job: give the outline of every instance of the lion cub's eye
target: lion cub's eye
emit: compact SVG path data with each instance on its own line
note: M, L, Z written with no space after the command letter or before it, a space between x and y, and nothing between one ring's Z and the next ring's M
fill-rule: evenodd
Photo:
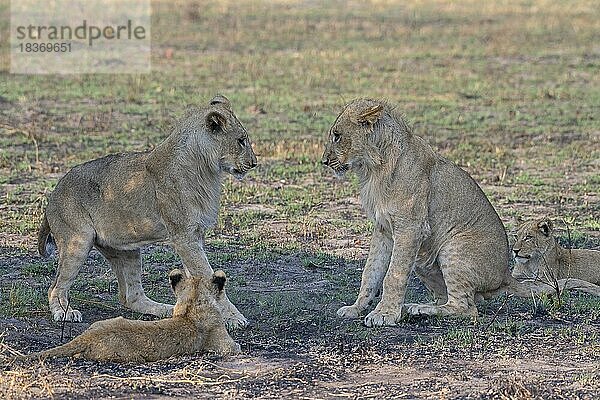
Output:
M341 134L340 134L337 132L333 132L333 136L332 136L334 144L335 143L339 142L341 138Z

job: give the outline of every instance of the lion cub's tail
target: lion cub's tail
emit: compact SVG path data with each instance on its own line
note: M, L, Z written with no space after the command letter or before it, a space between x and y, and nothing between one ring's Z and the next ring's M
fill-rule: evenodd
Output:
M54 348L39 352L32 353L17 358L22 361L27 360L44 359L54 357L72 357L82 352L80 344L75 341L72 341L65 344L58 346Z
M575 290L581 292L588 293L596 296L600 296L600 286L591 283L583 280L573 278L561 279L551 284L536 280L517 281L516 279L512 278L509 284L504 290L508 293L513 294L519 297L529 297L533 294L554 294L559 293L565 290Z
M51 234L51 230L45 212L38 233L38 251L41 256L45 257L49 257L53 252L56 246L53 238Z

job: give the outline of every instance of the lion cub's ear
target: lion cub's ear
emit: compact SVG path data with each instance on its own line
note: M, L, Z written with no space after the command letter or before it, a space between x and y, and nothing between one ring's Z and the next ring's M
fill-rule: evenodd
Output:
M356 122L359 124L366 124L371 126L375 124L381 117L384 109L383 105L376 105L367 108L358 113L356 117Z
M207 114L206 118L206 122L207 126L211 131L216 132L222 132L227 125L227 118L218 111L212 111Z
M180 269L176 269L172 271L171 271L169 275L169 278L171 286L174 292L177 286L184 278L184 274Z
M218 94L210 101L209 105L221 105L230 110L232 109L231 107L231 103L228 98L223 95Z
M218 270L214 272L212 282L217 288L218 292L222 292L224 288L227 279L225 274L222 270Z
M548 219L544 219L538 223L538 228L542 234L546 235L544 236L549 236L553 229L553 225L552 221Z

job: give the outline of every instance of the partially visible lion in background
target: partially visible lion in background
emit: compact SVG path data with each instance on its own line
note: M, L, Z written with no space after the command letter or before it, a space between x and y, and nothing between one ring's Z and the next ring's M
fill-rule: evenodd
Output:
M394 325L406 314L478 316L476 301L506 292L528 297L532 290L539 293L553 290L529 282L520 284L511 275L509 264L511 256L507 236L501 220L479 186L464 170L435 152L423 139L413 133L401 115L388 103L372 99L357 99L348 104L338 116L330 129L322 161L340 175L352 169L358 176L362 206L375 225L369 253L363 272L359 294L354 304L340 308L337 313L340 317L355 318L368 308L380 292L381 299L374 309L363 319L366 326ZM413 271L434 295L435 304L405 304L404 300L409 276ZM600 287L579 281L560 281L559 288L575 288L600 295Z
M188 108L184 116L175 123L170 135L151 151L114 154L76 166L60 179L56 187L49 197L38 239L39 253L44 256L49 255L49 247L55 243L58 248L59 258L56 278L48 293L50 309L55 321L82 321L81 313L69 303L68 292L91 248L95 247L108 261L117 278L121 302L132 310L161 317L171 314L173 306L156 302L146 297L141 282L141 247L155 242L169 244L181 258L184 266L192 275L211 276L213 272L204 250L204 233L216 222L220 204L223 174L227 172L240 178L258 164L247 132L235 115L227 98L218 94L205 106ZM224 294L219 302L226 323L233 328L247 325L246 320Z
M516 262L512 274L517 279L535 279L552 285L557 279L574 278L600 285L600 251L581 249L564 249L555 239L553 222L547 218L541 218L524 223L517 232L517 239L513 247L513 253Z
M202 351L210 351L223 355L238 354L241 347L229 336L217 302L224 294L223 290L226 280L224 271L216 271L211 279L207 279L203 276L196 277L186 276L183 271L175 270L169 274L170 283L177 299L171 318L152 321L130 320L120 317L96 322L80 335L66 344L42 352L26 355L26 359L57 357L73 357L101 361L124 362L150 362L177 356L193 354Z

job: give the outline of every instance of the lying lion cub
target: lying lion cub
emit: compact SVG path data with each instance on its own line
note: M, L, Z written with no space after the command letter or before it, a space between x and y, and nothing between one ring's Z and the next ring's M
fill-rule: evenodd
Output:
M463 170L450 161L437 154L423 139L413 134L401 115L385 102L369 99L358 99L347 105L339 115L331 128L322 161L340 175L352 169L358 175L362 205L375 226L368 258L362 276L360 291L354 304L340 308L337 315L346 318L355 318L367 308L382 289L381 301L364 319L367 326L395 325L404 314L450 315L457 314L477 316L476 299L507 291L524 296L530 295L530 290L547 291L552 289L537 287L534 283L520 284L512 278L509 268L510 253L507 237L501 220L477 183ZM436 304L404 304L409 275L413 270L434 295ZM585 287L580 290L600 294L600 287L576 281L560 282L562 288Z
M154 321L128 320L121 317L95 322L84 332L69 343L38 353L29 354L25 358L68 357L75 357L101 361L126 362L149 362L176 356L192 354L202 350L214 352L222 355L237 354L241 347L231 338L226 330L223 318L217 306L217 300L224 295L223 288L227 279L222 271L215 271L212 280L201 277L189 277L179 270L173 270L169 276L170 282L177 299L171 318Z
M182 259L184 267L194 275L211 276L213 272L203 248L204 231L216 222L219 209L223 175L226 171L240 178L256 165L256 159L246 131L233 112L229 100L219 94L204 107L190 107L175 124L168 138L151 151L146 152L115 154L76 166L60 179L49 199L39 234L38 243L40 255L47 256L49 245L55 242L60 253L56 278L48 293L50 309L55 320L82 321L81 313L70 305L67 293L93 245L108 261L117 277L121 302L132 310L161 317L170 315L173 306L156 302L146 296L141 284L141 267L140 246L158 242L170 244ZM245 326L247 321L224 295L219 303L226 322L231 327Z
M577 278L595 284L600 284L600 251L581 249L565 249L558 244L554 237L554 229L552 221L546 218L542 218L528 222L522 225L517 234L517 240L513 247L513 252L516 262L512 275L517 279L536 279L551 284L560 279L569 278Z

